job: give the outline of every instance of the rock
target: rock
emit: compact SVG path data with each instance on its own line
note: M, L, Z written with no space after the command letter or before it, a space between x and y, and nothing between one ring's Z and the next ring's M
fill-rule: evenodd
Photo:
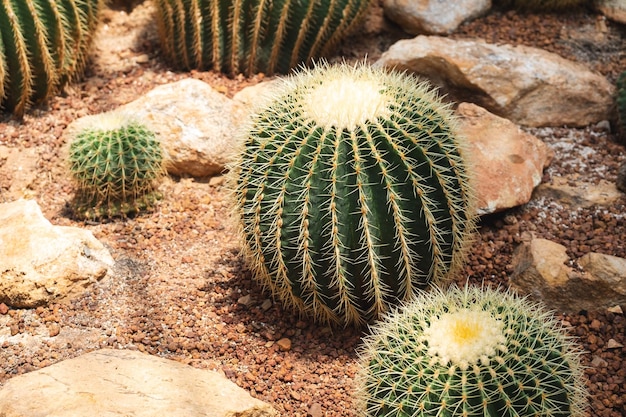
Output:
M168 155L167 170L170 174L203 177L219 174L223 171L226 163L232 160L235 149L236 120L232 111L232 100L216 91L208 84L199 80L191 78L157 87L138 99L115 110L134 115L144 121L156 131Z
M438 86L456 102L471 101L498 115L509 119L517 124L529 126L585 126L609 118L612 110L614 87L606 78L587 69L584 65L567 60L555 54L536 48L524 46L497 45L475 40L457 40L435 36L418 36L412 39L397 41L373 66L405 70L425 77Z
M554 154L542 141L530 134L523 132L519 127L508 120L497 116L478 106L470 103L462 103L458 106L457 113L460 117L460 131L467 139L470 145L468 154L475 171L475 183L478 200L478 211L480 215L492 213L526 203L530 200L534 188L541 182L543 169L548 166Z
M510 277L510 285L520 292L542 300L548 307L562 312L575 314L582 310L598 310L626 303L626 259L593 253L581 257L578 262L584 271L576 270L568 265L571 261L566 253L566 247L545 239L534 238L523 243L514 251L512 263L513 271Z
M0 204L0 301L10 306L21 308L30 308L82 294L87 287L106 276L114 262L108 250L88 231L76 227L54 226L44 217L35 200L19 200L14 202Z
M412 34L449 34L456 30L461 23L477 18L490 10L491 6L491 0L465 0L455 1L453 8L448 2L437 0L384 0L383 5L386 17L400 25L405 32Z
M44 416L67 417L102 416L125 416L144 417L162 416L175 417L268 417L279 415L271 406L253 397L217 372L197 369L177 362L133 351L102 349L30 373L14 377L6 382L0 392L0 415L4 417L27 417Z
M233 108L234 118L244 124L246 120L258 110L270 102L275 96L278 87L284 82L284 78L274 78L274 79L263 81L257 84L243 88L233 96Z
M626 3L622 0L597 0L592 2L596 9L609 19L622 24L626 24Z
M583 208L595 205L609 205L623 196L617 189L616 185L605 180L601 180L596 184L582 181L578 176L574 175L573 177L553 177L549 182L540 184L534 191L533 198L539 198L546 197L567 205L573 208Z
M607 344L607 348L610 349L615 349L622 348L625 346L614 339L612 338L608 340Z
M291 350L292 344L291 340L288 338L282 338L276 342L281 351L287 351Z

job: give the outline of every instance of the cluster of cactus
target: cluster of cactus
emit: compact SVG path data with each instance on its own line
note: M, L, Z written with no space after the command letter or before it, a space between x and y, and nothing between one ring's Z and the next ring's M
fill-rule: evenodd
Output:
M78 126L73 127L69 144L69 171L77 186L73 207L76 218L95 219L104 217L123 216L151 208L160 196L157 191L159 179L165 174L164 165L164 151L154 132L141 123L125 115L112 112L83 118Z
M183 2L178 0L157 0L157 17L161 43L166 56L177 66L186 69L214 69L234 76L240 73L247 75L262 72L267 74L286 73L291 69L316 58L327 55L353 28L363 15L371 0L302 0L297 2L285 0L241 0L229 1L207 0L191 0Z
M494 1L494 5L498 5L509 8L533 11L566 11L572 8L582 6L591 2L588 0L499 0Z
M539 306L509 292L473 287L460 288L453 286L444 291L436 290L422 295L374 326L360 350L360 367L357 379L360 414L365 416L398 417L453 416L478 417L492 416L505 417L532 416L585 417L587 398L580 361L580 352L555 318Z
M0 2L0 108L21 117L30 105L44 101L56 93L61 86L79 74L83 69L88 49L98 22L98 14L103 0L7 0Z
M616 96L617 118L618 123L617 128L617 133L622 140L626 140L626 70L619 75L617 80L616 91Z
M286 305L322 323L363 325L377 319L393 305L411 299L419 289L450 276L462 262L474 225L473 195L463 148L452 111L427 84L408 74L375 69L366 65L319 65L288 77L273 101L254 116L239 161L231 168L232 182L244 243L244 253L255 278Z

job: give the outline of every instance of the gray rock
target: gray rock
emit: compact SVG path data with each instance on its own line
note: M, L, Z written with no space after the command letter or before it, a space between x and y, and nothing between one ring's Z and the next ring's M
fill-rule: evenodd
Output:
M82 294L89 286L105 277L114 263L109 251L88 231L76 227L54 226L44 217L35 200L19 200L14 202L0 204L0 301L17 308L29 308L65 299Z
M515 250L512 261L513 272L510 278L511 286L523 294L528 294L534 298L542 300L548 307L566 313L577 313L582 310L599 310L626 303L626 259L595 253L586 254L577 261L582 270L572 267L573 262L569 258L563 245L544 239L535 238L523 243Z
M271 406L253 397L217 372L197 369L177 362L133 351L102 349L26 374L14 377L6 382L0 392L0 417L54 417L117 416L152 417L156 416L183 417L268 417L279 415Z
M456 40L435 36L418 36L412 39L397 41L374 65L378 67L393 68L415 73L425 77L438 86L454 100L474 102L494 113L521 125L532 126L585 126L609 118L612 110L614 87L606 78L589 70L584 65L567 60L555 54L540 49L523 46L497 45L475 40Z
M412 34L450 34L462 23L476 18L488 12L491 7L491 0L463 0L455 1L452 8L450 2L438 0L384 0L383 5L386 17L400 25L405 32Z

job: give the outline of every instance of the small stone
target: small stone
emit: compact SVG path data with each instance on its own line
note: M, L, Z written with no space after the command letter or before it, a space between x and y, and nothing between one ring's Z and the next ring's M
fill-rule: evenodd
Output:
M589 327L594 330L596 330L596 331L601 329L601 323L599 320L595 319L590 323Z
M212 186L216 187L222 185L224 182L224 176L213 176L215 177L211 177L209 181L209 185Z
M607 344L607 348L610 349L620 348L624 347L624 345L611 338L611 339L608 340Z
M300 395L297 391L291 390L290 393L291 397L296 400L299 401L301 400L301 396Z
M181 260L182 263L193 263L194 258L191 256L183 256Z
M290 339L288 338L282 338L276 342L279 347L281 351L288 351L291 349L292 343Z
M592 360L591 363L592 366L598 368L602 368L607 366L608 364L608 362L600 357L595 355L594 355Z
M4 303L0 303L0 314L5 315L7 314L9 310L8 306Z
M322 417L323 415L322 408L320 404L318 403L313 403L310 407L307 414L307 417Z
M243 296L238 299L238 303L247 307L251 305L252 303L252 297L249 293L248 295Z
M609 312L616 314L623 314L623 311L620 305L615 305L617 306L610 307L606 310ZM0 307L1 309L1 304Z
M265 299L262 304L261 307L262 310L265 311L269 310L272 306L272 301L269 299Z
M59 335L61 329L59 325L55 324L53 324L48 327L49 335L50 337L54 337L58 335Z

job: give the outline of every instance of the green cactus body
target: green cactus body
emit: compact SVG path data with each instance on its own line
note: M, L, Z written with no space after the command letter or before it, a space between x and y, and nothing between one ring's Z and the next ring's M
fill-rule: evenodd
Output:
M77 185L77 190L74 204L74 211L78 218L97 218L127 215L151 208L159 196L157 192L157 180L165 174L163 166L164 153L160 143L153 132L141 124L125 116L111 113L83 118L73 134L69 147L69 170Z
M327 55L353 28L363 15L371 0L305 0L301 1L237 0L228 1L206 0L192 0L184 2L177 0L157 0L160 40L166 56L177 66L186 69L213 69L233 75L241 73L249 75L259 72L270 74L287 72L291 69L318 57Z
M321 65L288 78L278 96L255 117L239 161L231 170L232 179L245 247L244 251L255 277L284 303L321 322L360 325L376 319L393 304L411 298L417 289L444 278L460 265L474 224L473 198L452 112L425 83L419 83L413 76L373 69L364 65L344 66Z
M620 74L617 81L616 96L616 101L618 121L618 135L623 139L621 140L626 140L626 70Z
M0 108L21 117L31 103L38 103L45 100L55 93L61 86L82 71L85 62L87 51L98 22L98 13L103 0L2 0L0 4Z
M578 350L554 318L538 305L498 290L467 287L463 289L453 286L445 291L438 290L425 293L372 327L360 350L360 367L357 377L359 415L386 417L418 417L443 416L488 417L548 416L557 417L584 417L587 398Z

